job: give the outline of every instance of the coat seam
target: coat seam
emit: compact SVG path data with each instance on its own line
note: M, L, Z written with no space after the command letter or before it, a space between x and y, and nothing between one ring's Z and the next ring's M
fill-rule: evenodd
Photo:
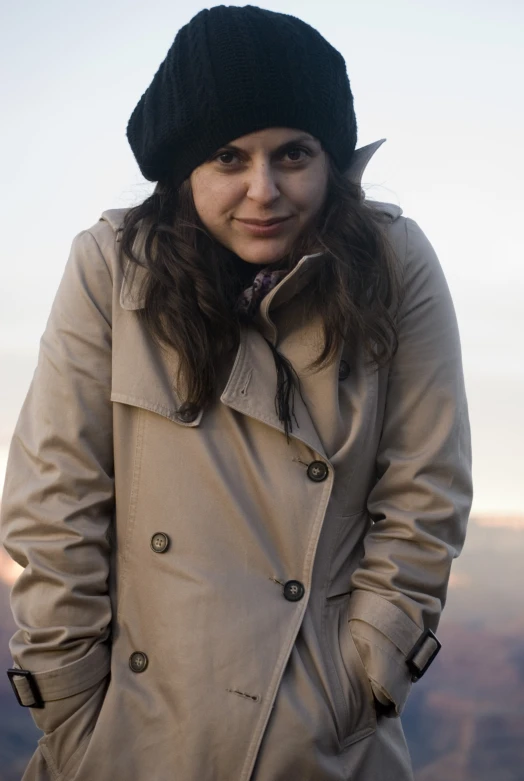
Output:
M144 439L145 419L142 409L138 412L137 430L133 466L133 472L129 502L128 521L126 531L126 540L122 558L122 569L120 589L120 596L118 600L117 612L119 612L123 604L125 593L126 582L129 569L129 553L131 546L131 540L134 530L138 500L143 444Z

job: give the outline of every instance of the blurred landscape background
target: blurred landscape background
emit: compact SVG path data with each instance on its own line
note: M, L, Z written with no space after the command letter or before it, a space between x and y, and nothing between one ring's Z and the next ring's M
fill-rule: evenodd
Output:
M522 98L524 1L518 0L332 0L252 0L261 7L298 16L318 29L345 57L355 101L359 146L387 138L365 171L363 186L368 198L400 204L405 215L416 220L436 249L451 290L459 323L473 439L474 504L465 549L453 568L448 601L438 633L444 647L426 676L414 686L403 719L418 781L524 781L524 353L524 244L522 226L524 210L524 102ZM22 3L0 3L0 173L0 217L2 221L0 341L0 487L11 435L37 360L38 343L75 234L91 226L105 209L137 205L153 188L140 175L124 134L128 118L166 53L178 29L205 6L221 2L148 0L90 0L89 4L58 0L26 0ZM0 781L18 781L39 737L28 712L17 705L3 670L11 665L7 642L13 631L8 592L18 570L0 549Z

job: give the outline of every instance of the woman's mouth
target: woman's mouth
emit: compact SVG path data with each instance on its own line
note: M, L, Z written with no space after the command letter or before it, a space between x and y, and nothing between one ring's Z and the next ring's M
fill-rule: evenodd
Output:
M237 221L241 223L250 234L261 236L270 236L278 234L282 230L284 225L291 217L285 217L283 218L274 218L266 221L258 220L246 220L237 218Z

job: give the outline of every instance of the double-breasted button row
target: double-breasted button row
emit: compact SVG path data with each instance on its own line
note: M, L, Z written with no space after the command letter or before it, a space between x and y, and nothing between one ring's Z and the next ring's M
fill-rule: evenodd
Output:
M345 360L341 360L339 365L338 376L339 381L343 381L347 379L350 373L350 367L349 363Z
M289 601L293 602L301 600L304 595L305 591L305 586L299 581L295 580L291 580L285 583L283 593L285 598Z
M314 482L322 482L327 478L329 473L329 469L325 462L316 460L312 462L308 465L307 472L308 478Z
M162 532L156 532L152 537L150 543L152 550L157 553L164 553L168 549L170 541L168 535Z
M143 672L147 668L148 664L148 658L146 654L142 652L135 652L131 654L129 660L129 664L130 668L133 672L138 673Z

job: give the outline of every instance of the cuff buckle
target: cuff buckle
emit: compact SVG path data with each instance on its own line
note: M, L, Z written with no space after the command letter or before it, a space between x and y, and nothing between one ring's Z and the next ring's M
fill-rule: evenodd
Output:
M11 668L7 670L7 675L18 702L23 707L44 708L44 703L36 682L31 672L27 670L16 668ZM25 679L26 680L34 702L26 705L22 700L14 679L17 676Z
M420 679L425 673L442 647L440 642L434 633L431 629L426 629L421 635L411 650L406 658L406 663L412 675L412 681L414 682ZM431 654L426 659L426 654L423 654L424 663L420 666L416 659L420 653L428 640L433 642L435 646Z

